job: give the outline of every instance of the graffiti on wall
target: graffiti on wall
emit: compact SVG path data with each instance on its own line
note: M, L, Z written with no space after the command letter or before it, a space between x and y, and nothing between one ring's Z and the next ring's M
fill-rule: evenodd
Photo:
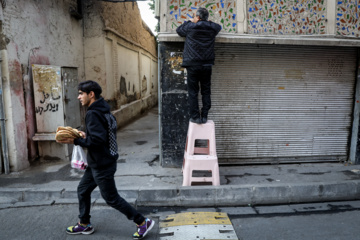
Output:
M248 33L253 34L283 34L290 35L294 34L299 35L324 34L326 33L327 13L326 4L326 0L251 0L247 0Z
M339 0L337 1L336 24L336 33L337 35L341 35L359 37L360 35L360 22L359 18L360 8L360 1L358 0Z
M50 94L43 91L42 93L43 95L43 99L39 101L40 103L40 105L38 105L35 107L35 111L36 113L41 115L41 114L49 111L50 112L57 112L59 109L59 104L55 103L53 103L51 102L60 99L60 96L54 96L54 92L52 87Z
M167 28L173 31L184 22L188 20L193 17L199 7L208 9L209 13L209 20L210 20L219 24L222 26L222 31L233 33L235 33L237 28L236 17L236 0L169 0L168 7L168 13L169 19Z

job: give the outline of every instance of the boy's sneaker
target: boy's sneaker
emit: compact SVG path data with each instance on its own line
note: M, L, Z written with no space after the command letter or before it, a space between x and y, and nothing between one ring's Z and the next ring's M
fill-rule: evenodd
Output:
M69 234L92 234L94 231L94 229L91 224L84 226L79 223L78 222L75 226L71 226L66 229L66 232Z
M133 239L141 239L146 236L147 233L152 229L155 224L156 223L152 220L147 218L145 221L145 224L141 226L137 225L138 229L136 233L133 234Z

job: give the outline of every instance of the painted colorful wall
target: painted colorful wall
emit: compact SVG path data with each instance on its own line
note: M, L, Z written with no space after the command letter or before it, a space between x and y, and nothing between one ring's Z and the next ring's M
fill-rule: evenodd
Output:
M358 0L341 0L337 1L336 24L336 34L339 35L356 37L360 37L360 22L359 18L360 12L360 1Z
M325 0L267 0L247 0L248 20L248 34L269 34L300 35L325 34L326 32L327 15L326 2Z
M248 12L248 33L253 34L283 34L289 35L294 34L299 35L307 35L328 34L326 31L329 16L327 10L327 0L251 0L247 0ZM338 35L359 37L360 30L359 21L359 16L360 0L338 0L336 3L336 30L335 34Z
M167 5L167 18L166 25L167 31L174 32L179 25L193 17L194 14L199 7L208 8L210 15L209 19L222 25L222 32L229 33L238 33L239 25L244 15L248 21L244 31L240 30L241 33L260 35L321 35L332 34L344 36L360 37L360 25L359 20L360 10L360 0L254 0L168 0Z
M171 31L175 31L177 27L186 21L193 17L199 7L205 8L209 10L209 20L219 23L222 27L223 32L235 33L237 31L237 27L236 18L237 18L236 9L237 1L235 0L176 0L169 0L168 7L167 11L169 18L167 22L167 29Z

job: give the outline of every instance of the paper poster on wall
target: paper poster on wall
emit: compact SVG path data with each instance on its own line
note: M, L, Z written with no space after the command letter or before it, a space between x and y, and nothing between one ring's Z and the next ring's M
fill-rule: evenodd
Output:
M55 132L57 127L64 125L63 106L63 98L61 78L61 69L59 66L39 65L32 65L33 80L34 90L34 95L36 119L37 127L37 133L51 133Z

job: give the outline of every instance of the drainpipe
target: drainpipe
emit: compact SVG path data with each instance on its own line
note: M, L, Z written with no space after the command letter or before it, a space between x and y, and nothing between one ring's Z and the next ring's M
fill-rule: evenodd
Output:
M162 165L163 158L162 153L162 127L161 123L162 113L162 104L161 99L162 101L161 94L161 80L160 82L161 76L161 54L160 47L161 49L161 45L159 42L158 47L158 111L159 119L158 117L159 125L159 160L161 167Z
M0 78L0 100L1 98L0 103L0 111L1 113L3 108L2 104L3 106L2 97L2 85L1 76ZM0 151L0 174L2 174L3 170L3 164L2 155ZM2 115L4 114L0 113L0 117L0 121L2 121L1 119L3 119ZM3 132L0 126L0 133L2 134ZM2 140L0 140L0 146L2 146ZM1 74L1 69L0 71L0 76Z
M0 67L0 120L1 136L1 140L2 150L4 162L4 168L5 174L9 174L10 172L9 165L8 150L6 132L6 128L5 124L6 118L5 120L4 106L3 93L2 74L1 70L3 69L6 71L9 69L7 68L8 64L7 51L2 49L1 53L0 58L1 69Z

